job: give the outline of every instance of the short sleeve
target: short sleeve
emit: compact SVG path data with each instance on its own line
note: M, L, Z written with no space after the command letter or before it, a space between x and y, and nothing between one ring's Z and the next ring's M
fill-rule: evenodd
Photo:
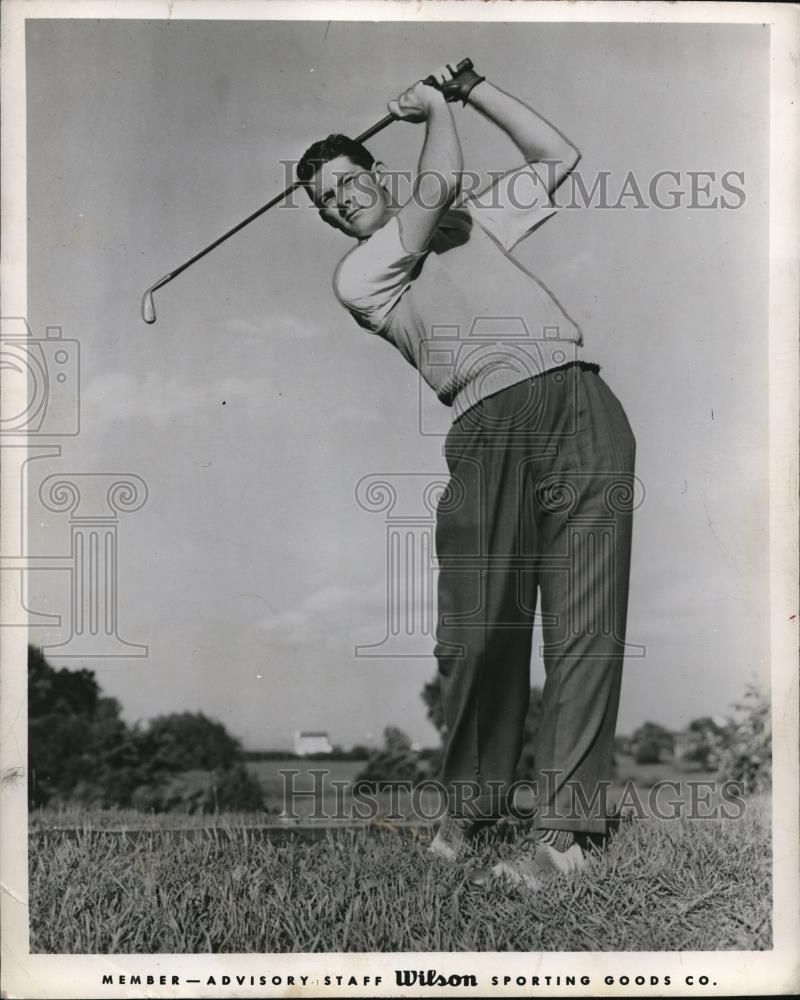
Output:
M557 210L547 190L547 169L546 164L540 169L529 163L500 177L479 194L465 200L475 220L507 251L511 251L515 246L554 214Z
M392 310L409 286L420 263L427 251L409 252L403 247L397 218L393 217L384 226L344 257L336 269L333 281L334 292L343 306L348 309L360 325L374 332L380 332L385 326Z

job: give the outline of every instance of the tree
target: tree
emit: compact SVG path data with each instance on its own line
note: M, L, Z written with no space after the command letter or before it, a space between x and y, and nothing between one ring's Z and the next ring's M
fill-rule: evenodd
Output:
M717 775L720 781L739 781L747 793L764 791L770 787L772 774L772 740L770 703L767 697L753 684L747 686L742 702L734 704L731 730L728 744L721 750Z
M52 668L38 647L28 646L29 801L33 806L44 805L54 796L63 798L74 793L76 789L93 787L95 800L103 801L109 791L116 762L124 757L126 747L130 750L130 733L120 717L120 706L115 700L103 697L92 671L83 669L75 671Z
M194 769L212 770L229 768L244 759L244 752L239 741L229 734L222 723L210 719L202 712L193 713L185 712L159 716L152 720L138 738L141 752L152 775Z
M83 736L83 751L80 759L81 771L70 791L70 797L89 805L98 807L127 806L131 804L133 792L146 778L140 751L137 741L137 730L129 728L121 718L121 707L117 699L101 696L98 700L94 715Z
M674 735L668 730L659 724L648 721L638 728L631 736L630 743L636 762L642 764L660 762L662 753L674 754Z
M54 713L77 715L85 717L92 717L100 695L100 690L93 673L84 669L73 671L63 668L57 671L48 663L41 650L36 647L28 645L28 707L29 715L41 717Z
M240 742L228 733L223 724L209 718L202 712L192 713L170 713L156 718L137 736L138 750L147 779L133 793L132 801L136 808L159 811L214 812L231 809L242 810L259 810L263 808L263 790L258 782L245 768L245 754Z
M355 780L369 782L380 788L382 784L403 780L417 782L431 776L429 766L418 750L413 749L410 738L396 726L385 727L383 747L371 753L364 768Z
M92 670L53 669L38 648L30 646L28 661L29 714L29 805L38 806L53 802L73 802L99 807L142 805L151 809L171 808L176 802L184 809L187 801L203 811L222 809L261 809L264 803L261 787L245 768L242 746L222 725L200 713L179 713L157 717L147 728L130 727L122 720L119 702L103 695ZM190 772L195 778L191 780L180 778Z
M720 755L724 748L729 745L732 733L732 726L725 720L718 721L708 715L691 721L685 733L685 746L682 756L683 760L697 764L701 769L713 771L717 769L720 761Z

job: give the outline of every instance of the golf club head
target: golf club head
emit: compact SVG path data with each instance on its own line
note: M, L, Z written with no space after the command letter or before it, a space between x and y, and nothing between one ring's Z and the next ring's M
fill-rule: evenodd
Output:
M153 288L149 288L145 292L142 299L141 308L141 313L143 321L150 325L155 324L157 318L155 308L153 297Z
M155 324L157 317L153 295L157 290L170 281L188 265L184 265L183 267L175 271L170 272L161 278L146 290L142 298L141 309L141 313L143 321L150 325Z

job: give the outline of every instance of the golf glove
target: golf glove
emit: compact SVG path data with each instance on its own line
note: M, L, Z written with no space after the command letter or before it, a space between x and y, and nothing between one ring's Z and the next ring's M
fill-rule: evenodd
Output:
M443 94L448 102L460 100L464 106L472 89L486 78L477 73L470 62L468 67L457 73L451 64L446 64L435 71L424 82L439 89Z

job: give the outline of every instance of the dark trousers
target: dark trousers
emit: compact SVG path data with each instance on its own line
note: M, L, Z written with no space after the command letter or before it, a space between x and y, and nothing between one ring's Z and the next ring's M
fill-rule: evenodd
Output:
M437 510L436 544L439 564L437 656L447 731L442 775L453 813L484 816L504 812L522 746L523 727L529 702L533 624L538 591L544 639L545 684L541 719L535 741L537 824L541 827L603 833L608 825L601 799L593 798L612 775L613 742L618 708L627 611L634 485L635 441L623 409L594 366L575 362L505 389L475 405L453 424L444 447L451 479Z

